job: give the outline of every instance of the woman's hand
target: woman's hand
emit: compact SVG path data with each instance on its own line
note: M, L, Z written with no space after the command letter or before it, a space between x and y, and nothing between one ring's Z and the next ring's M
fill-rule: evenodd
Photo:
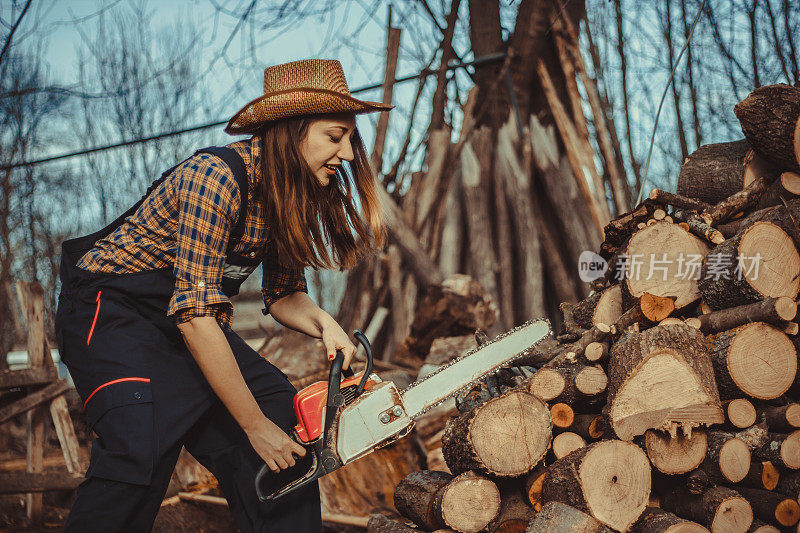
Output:
M298 444L285 433L280 428L264 416L261 421L253 427L245 430L251 444L260 457L264 460L269 469L276 473L295 465L295 459L293 455L304 456L306 452L305 448Z
M344 357L343 369L349 368L352 359L355 355L356 351L356 347L342 328L335 320L331 319L323 325L321 338L323 343L329 360L333 360L337 350L342 350Z

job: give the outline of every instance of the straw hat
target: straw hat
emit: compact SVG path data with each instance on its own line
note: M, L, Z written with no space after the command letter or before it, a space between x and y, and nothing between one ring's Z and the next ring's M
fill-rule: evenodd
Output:
M302 115L337 113L365 113L390 110L393 106L376 102L362 101L352 97L349 91L341 64L336 60L309 59L268 67L264 70L264 95L252 100L234 115L227 124L225 131L230 134L251 133L264 123L284 118Z

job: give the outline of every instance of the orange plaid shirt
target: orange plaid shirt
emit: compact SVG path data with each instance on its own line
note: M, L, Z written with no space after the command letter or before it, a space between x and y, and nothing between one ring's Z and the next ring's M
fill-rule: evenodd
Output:
M107 237L98 241L93 249L86 253L76 266L94 272L122 274L172 267L177 282L166 312L179 324L200 316L214 316L222 328L229 329L233 312L232 304L220 287L229 235L237 219L240 205L239 186L228 166L217 157L204 152L191 158L174 170L145 200L135 213ZM266 311L278 299L297 291L308 292L303 270L283 267L275 263L274 254L266 254L270 231L265 224L265 205L257 196L256 186L261 178L260 156L261 140L257 137L227 145L242 157L248 172L248 206L243 236L233 249L237 254L263 258L262 293Z

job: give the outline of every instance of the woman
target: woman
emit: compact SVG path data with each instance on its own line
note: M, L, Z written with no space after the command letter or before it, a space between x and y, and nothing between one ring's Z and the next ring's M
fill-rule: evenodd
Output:
M356 349L342 328L307 296L303 267L352 267L360 256L383 244L384 236L374 179L353 117L358 113L388 110L391 106L351 98L339 61L307 60L266 68L265 94L249 103L228 122L226 132L253 136L222 148L205 149L163 174L136 205L101 232L64 242L61 269L62 286L56 320L59 349L83 400L89 425L99 437L93 442L90 465L68 519L66 531L150 531L182 445L217 477L239 528L244 531L318 531L322 528L317 485L268 506L256 500L254 476L264 462L273 470L276 488L292 479L290 469L306 451L287 435L296 422L291 403L295 391L284 374L267 362L230 329L232 307L229 299L258 264L262 264L265 311L285 326L322 339L328 358L341 349L347 367ZM344 163L348 162L362 215L358 213Z

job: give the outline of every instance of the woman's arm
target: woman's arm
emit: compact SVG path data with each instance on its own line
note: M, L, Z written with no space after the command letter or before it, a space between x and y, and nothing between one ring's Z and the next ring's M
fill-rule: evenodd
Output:
M269 312L275 320L285 326L313 337L322 339L329 361L334 358L337 350L342 350L345 358L344 363L344 368L349 368L350 362L356 351L355 346L341 327L329 314L322 309L304 292L294 292L274 302L269 308Z
M305 449L295 442L263 414L247 385L239 369L226 337L213 317L200 316L178 326L190 351L215 393L245 432L257 453L262 457L270 469L276 472L294 465L295 461L292 454L305 455Z

